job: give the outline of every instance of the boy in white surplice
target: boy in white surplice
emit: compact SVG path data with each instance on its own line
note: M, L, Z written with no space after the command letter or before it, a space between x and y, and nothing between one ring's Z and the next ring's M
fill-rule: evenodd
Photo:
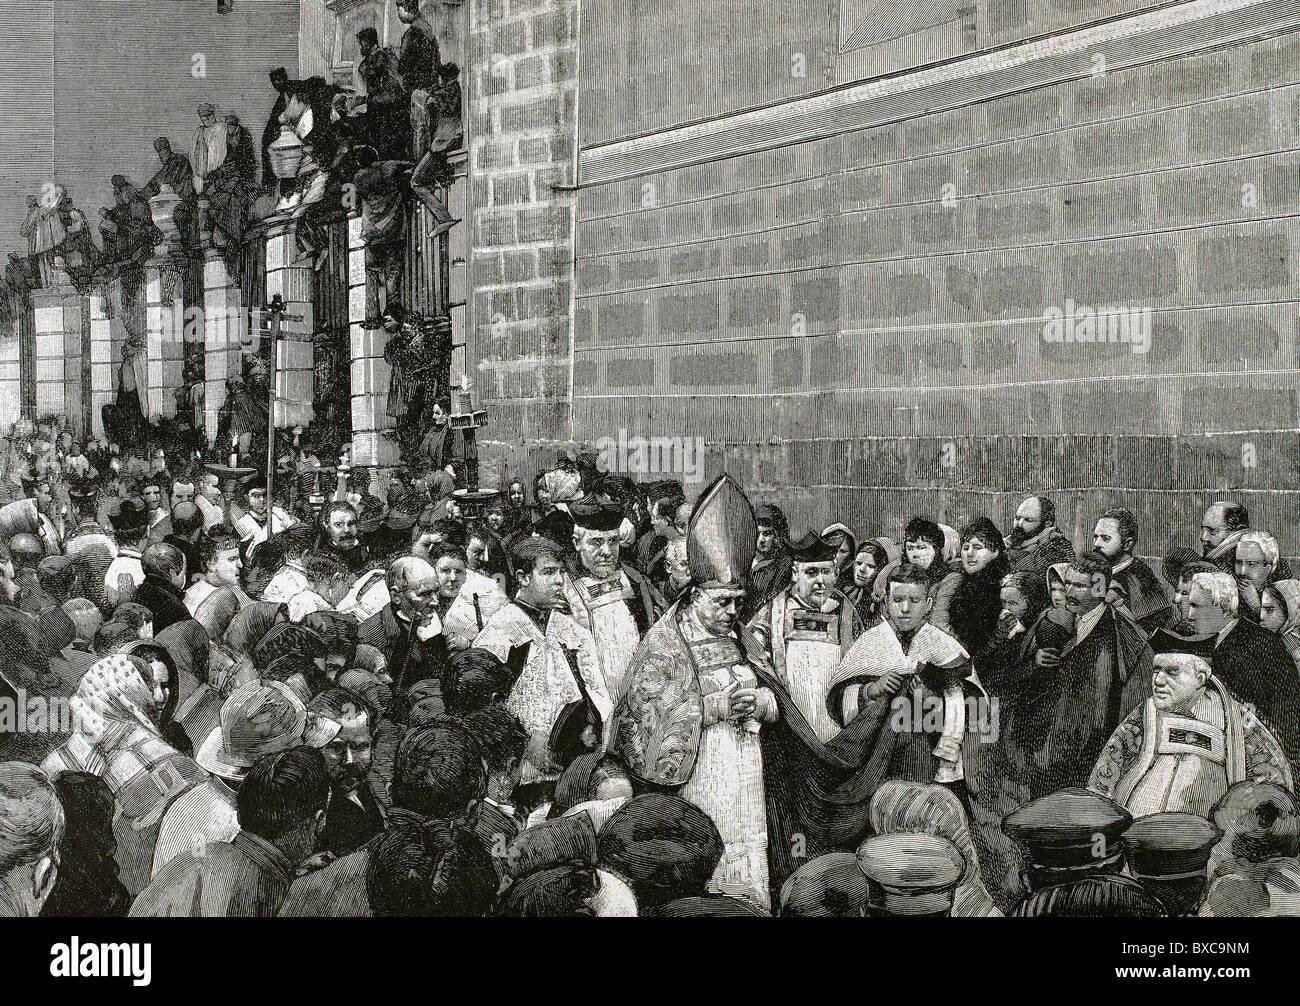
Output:
M564 603L564 558L558 546L538 536L517 543L513 556L518 587L515 600L494 613L472 645L492 651L504 663L512 648L531 643L527 660L504 705L519 718L531 735L521 776L521 788L535 786L534 805L547 800L562 770L549 746L550 734L557 718L567 705L583 698L565 651L576 651L576 664L591 701L603 722L608 723L612 710L592 634L560 610ZM602 744L598 736L592 740L597 748Z

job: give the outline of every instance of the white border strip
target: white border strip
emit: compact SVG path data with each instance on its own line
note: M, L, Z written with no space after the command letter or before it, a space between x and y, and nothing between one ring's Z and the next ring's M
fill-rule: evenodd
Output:
M830 136L985 101L1026 90L1095 75L1099 54L1108 72L1300 30L1300 0L1190 0L1186 4L1119 19L982 54L959 58L926 69L880 79L785 102L581 150L581 188Z

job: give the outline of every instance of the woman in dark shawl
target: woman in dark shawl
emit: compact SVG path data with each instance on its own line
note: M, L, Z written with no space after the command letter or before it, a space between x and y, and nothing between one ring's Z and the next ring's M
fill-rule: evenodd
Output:
M155 642L164 647L170 655L178 671L179 678L177 702L182 704L198 686L208 680L210 642L204 627L196 619L188 619L170 626L156 634Z
M852 564L857 551L857 537L845 524L837 522L825 528L821 535L824 541L836 547L837 551L834 558L837 587L841 590L846 582L852 583Z
M1009 573L1002 580L1000 586L1000 612L993 638L976 663L981 681L992 695L1014 686L1015 681L1023 672L1023 662L1026 657L1032 662L1033 649L1028 649L1044 613L1051 605L1045 580L1038 573Z
M1001 609L1000 584L1009 569L1003 537L991 520L981 517L970 522L961 530L961 550L962 572L944 578L936 595L932 623L955 637L975 660L978 667L980 656L993 643Z
M193 743L180 724L176 722L174 716L179 703L181 683L179 665L172 653L159 639L138 641L125 647L123 653L141 658L148 662L159 661L167 668L167 694L165 703L155 715L155 723L163 739L179 753L192 758L194 754Z
M839 586L842 591L853 605L864 629L873 626L879 621L878 606L872 591L878 575L889 564L888 553L876 539L868 539L858 545L853 560Z

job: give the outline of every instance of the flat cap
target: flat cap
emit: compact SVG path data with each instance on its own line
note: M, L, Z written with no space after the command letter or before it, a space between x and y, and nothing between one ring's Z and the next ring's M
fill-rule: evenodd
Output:
M1123 848L1122 836L1132 822L1131 815L1109 799L1079 787L1068 787L1031 801L1005 817L1002 823L1003 832L1024 847L1032 864L1044 868L1102 867L1118 860Z
M1212 849L1221 837L1221 831L1204 818L1189 813L1167 812L1137 818L1124 834L1125 855L1133 875L1138 879L1178 880L1204 876Z
M932 916L945 915L951 912L954 891L965 871L965 860L957 846L941 837L923 833L900 833L869 837L857 850L858 863L868 882L867 907L870 914L894 916Z

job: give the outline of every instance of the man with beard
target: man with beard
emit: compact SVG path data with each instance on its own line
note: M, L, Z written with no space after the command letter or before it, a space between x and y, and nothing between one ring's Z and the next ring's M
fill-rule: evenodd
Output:
M1053 501L1044 496L1030 496L1022 502L1016 510L1012 532L1006 540L1008 560L1012 571L1035 573L1043 577L1051 565L1072 560L1076 556L1072 543L1055 525L1056 510Z
M1076 557L1064 574L1066 607L1075 620L1074 633L1062 646L1041 648L1035 661L1041 672L1021 687L1016 706L1016 717L1004 735L1014 773L1028 786L1029 797L1035 799L1061 787L1085 785L1104 745L1120 721L1150 695L1152 653L1142 629L1123 611L1104 603L1110 584L1110 565L1105 556L1092 551Z
M1129 509L1117 508L1105 512L1095 525L1093 537L1094 549L1106 557L1111 567L1110 578L1117 600L1124 605L1131 616L1148 634L1172 622L1173 613L1163 586L1147 564L1133 555L1137 532L1137 520Z
M277 505L268 505L267 484L265 477L257 476L247 482L244 487L244 504L232 502L230 506L230 521L239 536L246 555L250 554L254 546L263 542L273 533L278 534L297 523L297 519Z
M386 829L429 821L458 821L464 818L468 807L485 793L485 771L477 743L460 724L445 720L406 732L397 748L389 791L391 803L386 816ZM372 916L366 882L371 852L376 845L373 840L361 848L318 871L301 876L293 884L280 912L281 916L327 918Z
M834 586L836 571L834 563L837 547L811 531L790 547L793 563L791 584L780 590L772 601L761 607L748 626L764 645L774 670L785 681L796 704L821 741L828 741L841 727L828 708L828 694L832 678L860 630L853 607Z
M1194 655L1173 653L1154 657L1153 696L1127 716L1107 742L1087 787L1121 805L1136 818L1156 813L1183 812L1208 818L1217 801L1235 784L1246 780L1274 783L1292 789L1291 772L1285 756L1272 734L1213 676L1208 662Z
M662 597L642 574L621 562L620 532L624 513L616 506L589 501L571 505L570 512L574 520L573 549L564 583L565 598L573 619L591 633L595 641L607 692L613 704L620 700L626 668L640 641L665 607Z
M309 713L339 726L333 737L321 750L330 776L331 798L325 828L319 837L317 848L340 857L351 854L382 830L384 817L369 784L373 753L374 711L362 697L345 688L333 687L315 696L308 707Z
M1250 704L1283 748L1289 763L1297 766L1300 755L1300 679L1282 638L1253 622L1239 617L1239 603L1236 580L1229 573L1198 573L1193 576L1187 615L1195 634L1183 637L1162 629L1153 634L1150 645L1156 653L1188 653L1206 659L1216 676L1236 698Z
M608 723L612 709L595 641L587 628L563 612L566 575L562 550L543 538L529 538L516 545L513 559L518 586L514 601L497 610L473 642L473 646L489 650L505 663L516 647L528 646L526 663L510 691L504 707L517 716L530 735L516 804L531 809L550 799L563 767L551 746L551 736L557 720L572 703L583 702L591 722ZM585 738L594 749L601 746L600 735Z
M1234 571L1236 544L1250 525L1247 509L1239 503L1220 501L1212 504L1207 508L1202 521L1200 539L1202 555L1224 572L1230 573Z
M397 56L391 48L379 44L378 30L368 26L355 35L361 57L354 73L361 83L356 101L364 101L365 108L360 117L363 142L376 148L382 156L400 158L408 155L410 141L409 102L398 71Z
M358 517L356 509L348 502L334 501L322 513L316 550L332 554L347 565L355 574L364 570L369 559L369 551L360 542L358 534Z

